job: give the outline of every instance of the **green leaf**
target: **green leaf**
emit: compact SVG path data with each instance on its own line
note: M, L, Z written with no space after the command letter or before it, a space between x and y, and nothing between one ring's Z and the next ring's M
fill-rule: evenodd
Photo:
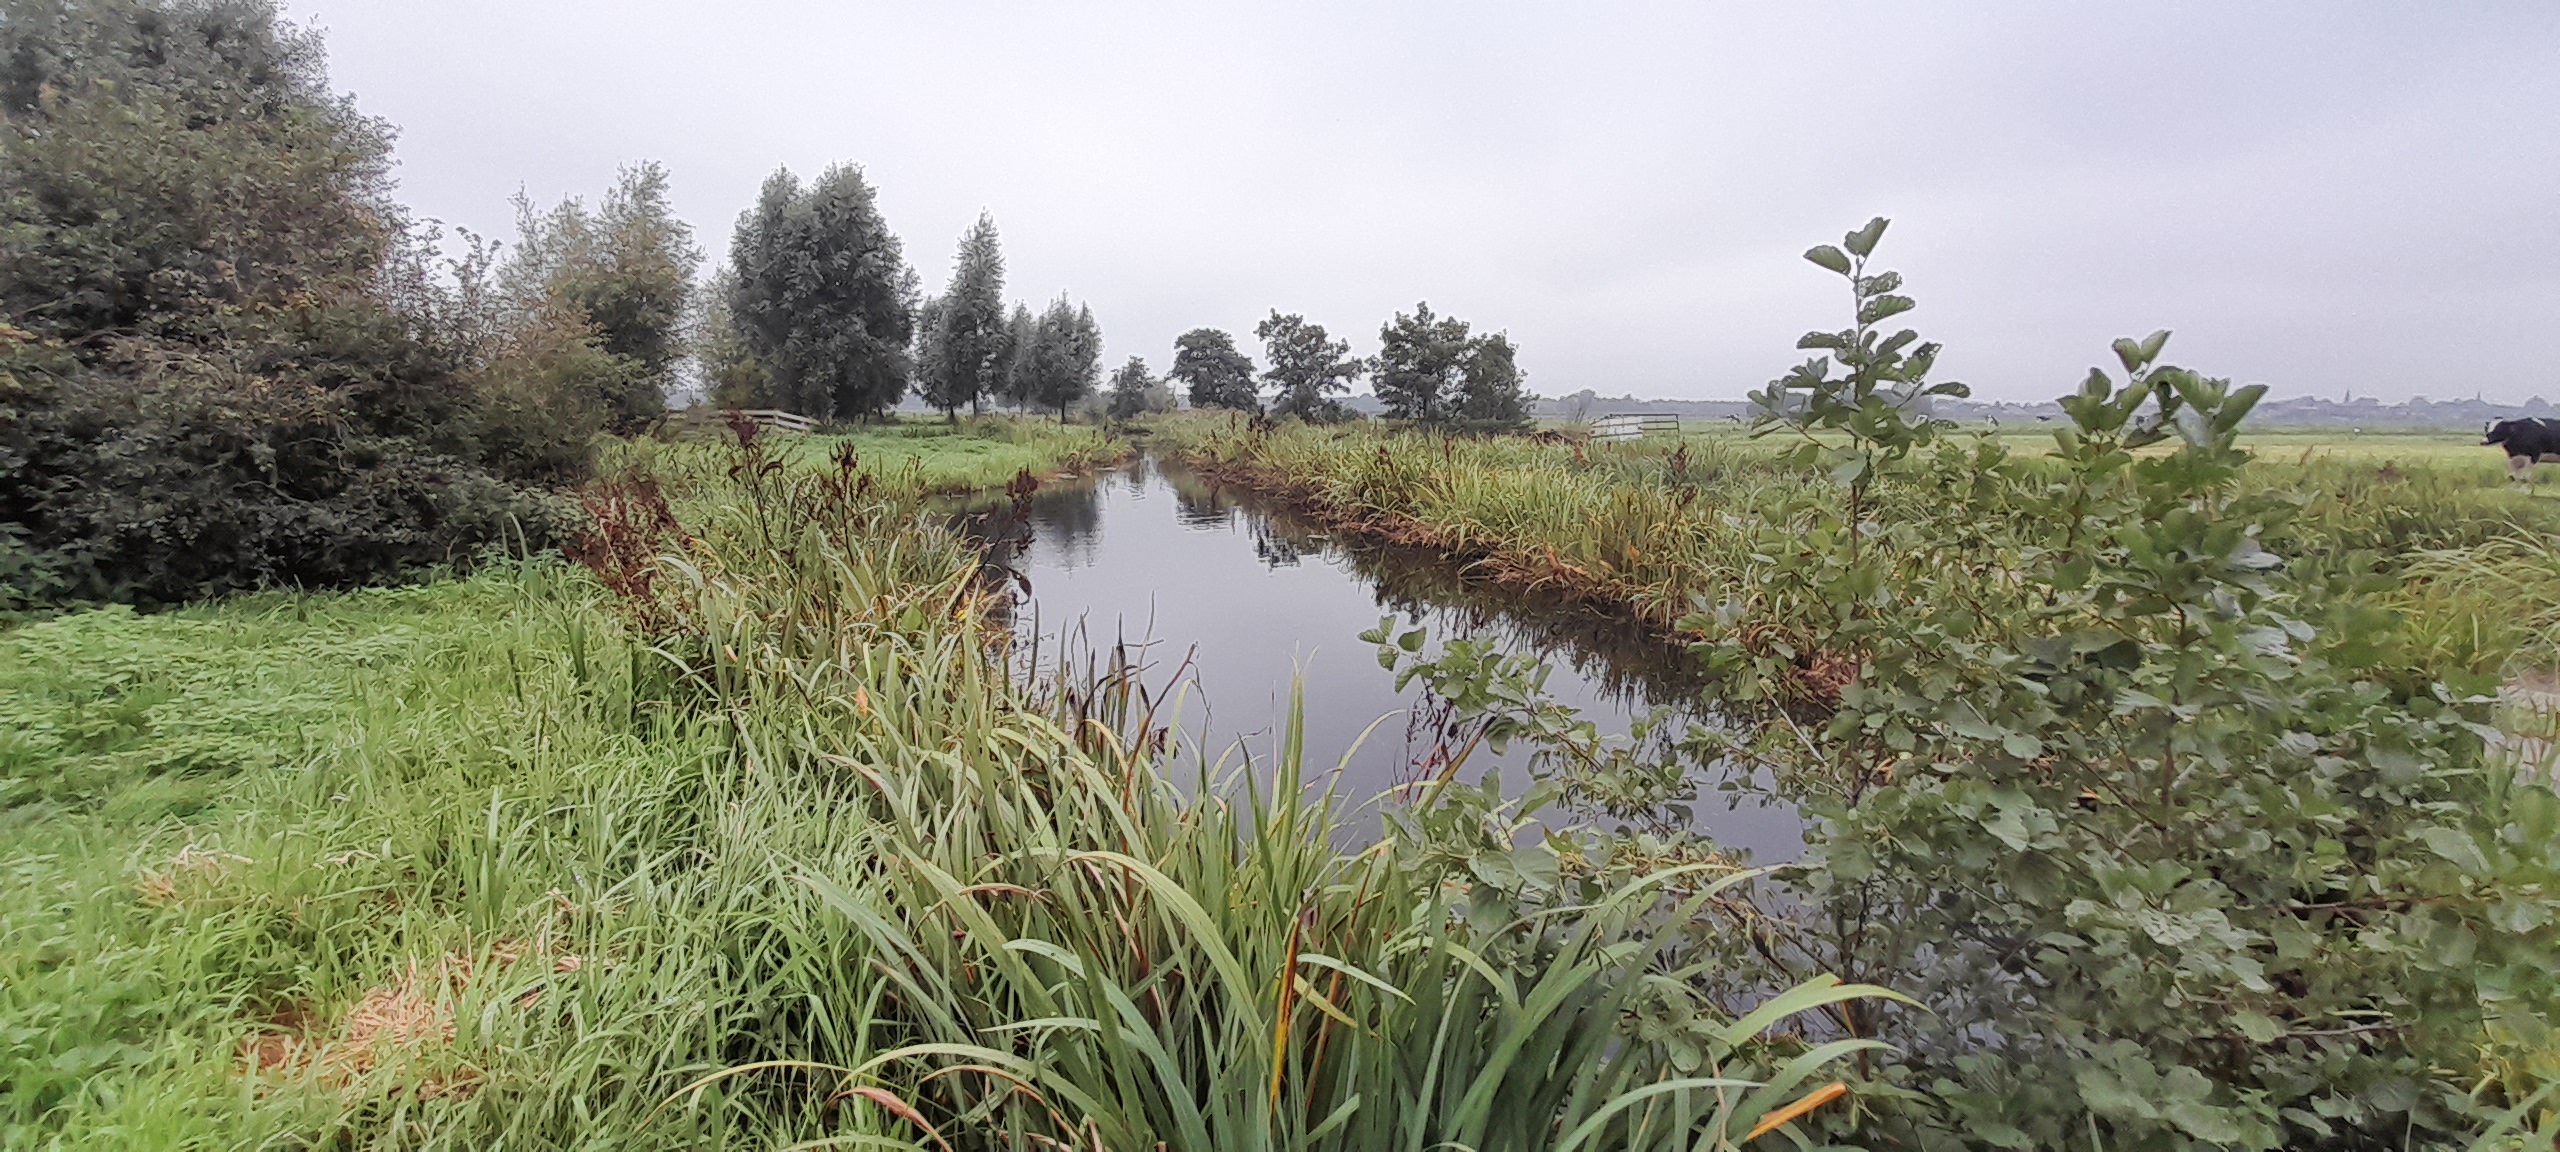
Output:
M2031 834L2020 810L2001 807L1994 815L1980 821L1982 827L2013 850L2025 851L2031 845Z
M2012 1125L1994 1120L1975 1120L1970 1122L1970 1135L1996 1147L2026 1151L2037 1147L2036 1142L2023 1131Z
M1839 839L1831 842L1828 848L1826 867L1832 877L1855 884L1872 876L1875 870L1873 855L1863 843L1857 840Z
M2458 830L2439 826L2431 826L2419 830L2419 834L2430 849L2440 856L2458 865L2466 872L2475 876L2485 877L2491 873L2491 866L2472 837Z
M1860 257L1870 255L1890 222L1884 217L1876 217L1860 230L1845 237L1844 242L1850 252Z
M2126 1086L2119 1077L2103 1066L2086 1064L2074 1074L2083 1104L2099 1116L2111 1119L2156 1119L2158 1114L2150 1102Z
M2162 1110L2168 1119L2197 1139L2219 1146L2237 1145L2243 1138L2245 1132L2227 1109L2216 1108L2197 1101L2182 1100L2170 1104Z
M1848 274L1852 266L1849 257L1838 248L1830 245L1819 245L1807 251L1804 255L1807 260L1836 273Z
M1945 721L1946 727L1957 734L1971 739L1987 741L2000 738L2003 734L2002 730L1985 719L1971 704L1959 702Z
M1916 308L1916 302L1909 297L1896 295L1887 295L1871 299L1860 307L1858 317L1861 323L1873 324Z
M1916 1005L1910 998L1878 986L1859 984L1842 984L1836 975L1823 974L1796 986L1765 1002L1724 1030L1720 1037L1727 1046L1737 1047L1789 1016L1850 999L1883 998Z

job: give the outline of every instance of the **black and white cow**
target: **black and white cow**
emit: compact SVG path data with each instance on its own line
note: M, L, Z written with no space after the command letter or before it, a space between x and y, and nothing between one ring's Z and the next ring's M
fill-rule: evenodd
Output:
M2501 446L2507 453L2511 478L2525 478L2535 462L2560 462L2560 420L2544 418L2503 419L2489 424L2484 431L2483 446Z

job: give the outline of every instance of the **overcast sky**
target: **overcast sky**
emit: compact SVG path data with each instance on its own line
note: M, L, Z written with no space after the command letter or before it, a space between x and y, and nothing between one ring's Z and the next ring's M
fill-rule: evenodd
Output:
M1203 324L1248 333L1271 308L1302 313L1370 351L1381 321L1418 301L1514 337L1535 391L1736 399L1794 362L1799 332L1841 324L1845 290L1797 254L1881 213L1895 220L1880 262L1903 272L1921 306L1907 321L1947 347L1941 372L2002 400L2050 397L2075 383L2115 336L2175 328L2171 360L2297 395L2560 395L2560 3L1855 5L1316 3L1191 5L473 0L288 0L288 13L325 30L336 85L398 128L402 198L421 215L508 236L510 195L597 197L623 163L660 160L712 260L724 259L734 220L776 165L809 175L837 161L862 165L930 292L946 279L957 237L983 207L1002 228L1012 295L1035 303L1064 291L1094 307L1111 362L1141 354L1161 372L1178 332Z

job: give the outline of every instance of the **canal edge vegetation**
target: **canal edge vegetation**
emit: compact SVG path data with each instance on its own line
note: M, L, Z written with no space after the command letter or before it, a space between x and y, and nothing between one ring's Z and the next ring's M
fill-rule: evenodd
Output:
M730 457L659 457L588 493L599 534L576 569L537 556L416 589L273 597L141 617L116 609L12 630L13 824L22 831L7 915L12 1131L74 1138L121 1130L167 1144L232 1144L294 1133L414 1146L603 1142L619 1147L873 1137L914 1146L1030 1132L1103 1146L1554 1147L1561 1136L1612 1147L1735 1142L1862 1043L1818 1045L1761 1033L1792 1015L1883 991L1818 980L1733 1016L1653 972L1686 940L1675 928L1745 874L1706 863L1671 872L1557 871L1477 811L1419 809L1414 838L1349 852L1334 844L1335 799L1305 789L1290 745L1258 782L1206 767L1221 787L1183 794L1127 679L1032 693L990 656L973 553L924 513L924 488L858 466L783 467L753 438ZM1674 1033L1630 1046L1619 1021L1676 1008Z
M655 166L630 169L597 206L523 207L514 253L414 225L389 198L389 129L328 90L317 42L257 2L27 1L6 8L0 372L0 828L0 1120L7 1144L448 1146L993 1145L1020 1135L1057 1147L1676 1147L1827 1138L1917 1146L2439 1146L2551 1127L2551 800L2495 691L2504 672L2549 657L2560 603L2548 509L2423 469L2247 462L2238 439L2253 393L2161 363L2164 336L2121 342L2043 456L1911 417L1933 350L1880 324L1913 305L1870 258L1882 220L1807 255L1850 285L1854 320L1768 393L1770 442L1685 441L1654 455L1446 435L1518 422L1514 350L1416 306L1376 364L1293 313L1262 323L1276 424L1229 339L1189 340L1174 369L1197 394L1256 407L1228 458L1527 581L1568 579L1688 638L1766 724L1649 760L1536 696L1534 661L1382 627L1380 659L1429 684L1470 727L1377 846L1346 852L1292 738L1258 768L1167 758L1152 700L1125 670L1031 686L1006 676L970 555L922 499L1108 459L1119 442L1063 423L1098 377L1099 325L1068 298L1006 314L992 219L969 230L944 295L924 300L859 168L770 181L707 294ZM1712 758L1766 767L1827 829L1802 865L1756 873L1677 828ZM824 438L711 447L627 439L655 423L688 327L715 394L853 423ZM1534 741L1562 764L1521 793L1462 774L1472 739ZM1417 435L1341 423L1349 381L1378 369ZM1107 407L1143 413L1162 387L1133 359ZM878 419L914 384L945 414L937 427ZM1056 424L974 418L987 398L1060 413Z
M1803 865L1778 871L1805 916L1750 915L1736 931L1787 943L1735 950L1731 970L1782 974L1811 963L1921 992L1925 1017L1881 1006L1843 1032L1894 1038L1924 1107L1881 1110L1857 1138L2022 1146L2271 1146L2468 1129L2484 1107L2551 1124L2550 819L2549 765L2519 764L2517 741L2491 726L2548 730L2550 713L2500 703L2501 675L2549 662L2560 571L2547 565L2552 511L2512 492L2474 489L2398 465L2254 464L2237 440L2255 393L2159 363L2167 333L2115 345L2122 381L2093 370L2046 456L1907 416L1936 349L1877 323L1911 307L1893 274L1865 272L1880 222L1807 256L1851 285L1855 323L1804 338L1821 355L1762 394L1780 449L1694 438L1651 452L1270 426L1169 428L1192 460L1313 507L1343 528L1461 547L1500 580L1565 582L1690 638L1736 701L1762 700L1771 722L1742 744L1702 732L1688 763L1601 763L1588 730L1490 653L1380 628L1381 660L1442 684L1485 733L1553 742L1548 784L1624 818L1697 800L1702 782L1682 770L1716 756L1776 768L1782 792L1825 821Z

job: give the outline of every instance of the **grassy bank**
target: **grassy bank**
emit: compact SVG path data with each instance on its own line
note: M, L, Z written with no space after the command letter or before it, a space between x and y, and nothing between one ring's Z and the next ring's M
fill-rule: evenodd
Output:
M938 418L908 417L833 433L777 438L774 454L795 467L831 466L837 452L853 452L862 466L886 478L907 479L935 493L1000 488L1018 473L1027 470L1036 477L1086 469L1118 459L1127 453L1127 443L1101 428L1032 417L964 417L954 424ZM702 445L717 455L726 434Z
M973 556L922 510L931 467L784 466L692 449L635 453L588 499L605 526L578 566L538 558L419 588L242 599L158 615L83 612L0 632L0 729L9 882L0 906L0 1143L169 1147L846 1147L1335 1148L1726 1147L1862 1043L1816 1046L1774 1026L1856 992L1810 985L1740 1020L1696 973L1695 908L1732 876L1711 864L1649 876L1522 842L1480 796L1454 787L1368 851L1343 852L1327 797L1302 792L1292 744L1250 782L1165 758L1139 695L1115 679L1030 690L1006 678L979 620Z
M1451 438L1364 426L1326 428L1292 424L1260 434L1215 416L1159 421L1153 442L1213 474L1292 501L1341 528L1441 548L1482 575L1516 584L1560 589L1667 630L1693 611L1719 604L1761 570L1789 563L1755 513L1769 506L1817 507L1838 497L1827 476L1784 459L1789 443L1718 429L1620 444L1553 445L1517 438ZM2443 658L2498 662L2515 653L2536 664L2560 657L2550 626L2560 623L2560 569L2551 564L2548 542L2560 531L2560 497L2507 485L2501 457L2455 436L2338 437L2254 432L2244 442L2260 454L2243 473L2242 488L2300 501L2288 542L2299 550L2339 555L2367 553L2413 581L2405 607L2440 637ZM1920 485L1888 491L1883 498L1929 502L1879 508L1879 522L1924 520L1947 495ZM2051 434L2011 432L1981 439L2030 467L2053 448ZM1803 606L1766 603L1749 607L1782 628ZM1955 445L1978 443L1960 432Z

